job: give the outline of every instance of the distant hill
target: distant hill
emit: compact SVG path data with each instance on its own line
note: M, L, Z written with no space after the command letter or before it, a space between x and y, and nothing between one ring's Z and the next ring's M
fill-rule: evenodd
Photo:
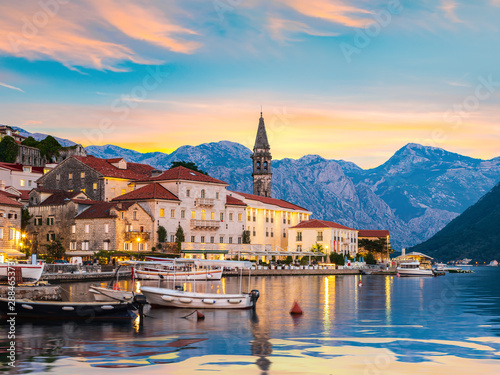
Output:
M439 260L447 261L461 259L466 257L471 259L480 263L486 262L488 263L492 260L500 260L500 182L489 192L485 195L475 204L467 209L459 216L453 220L441 230L428 240L408 250L421 252L429 255Z

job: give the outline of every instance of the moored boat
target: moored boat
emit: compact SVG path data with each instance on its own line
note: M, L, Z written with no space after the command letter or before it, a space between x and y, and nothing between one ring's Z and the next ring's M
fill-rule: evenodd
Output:
M137 309L132 303L126 302L73 302L35 301L26 299L12 300L5 298L0 298L0 317L4 319L10 317L9 313L15 314L16 319L34 319L77 320L110 319L131 319L137 316L133 311Z
M203 270L181 271L177 272L173 270L169 270L165 271L149 269L145 270L135 269L134 267L134 278L142 280L200 280L220 280L222 276L222 269L212 270Z
M93 295L94 299L99 302L106 302L119 301L128 302L132 301L134 297L134 293L130 291L108 288L96 286L90 286L89 292Z
M21 271L22 279L23 282L28 283L28 282L33 283L38 282L43 272L44 267L44 263L38 264L25 264L17 263L13 264L7 263L0 263L0 282L4 282L8 281L10 275L14 276L16 269Z
M434 276L434 271L429 267L424 266L418 261L411 262L403 262L397 267L397 271L400 276Z

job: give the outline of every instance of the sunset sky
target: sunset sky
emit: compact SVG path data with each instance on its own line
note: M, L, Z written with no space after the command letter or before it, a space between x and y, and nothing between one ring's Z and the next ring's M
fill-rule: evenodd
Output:
M84 144L112 144L141 151L171 152L180 146L228 140L252 147L262 106L274 158L297 158L307 154L318 154L327 158L350 160L365 168L378 166L405 144L412 142L435 146L478 158L500 157L500 0L345 1L335 0L225 0L186 1L104 0L69 1L65 0L4 1L0 1L0 123L22 127L29 131L49 133Z

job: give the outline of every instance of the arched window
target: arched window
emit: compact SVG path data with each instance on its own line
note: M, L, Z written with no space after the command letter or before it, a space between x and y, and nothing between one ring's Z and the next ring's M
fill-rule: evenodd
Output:
M266 160L264 163L264 170L267 171L268 167L268 163Z
M205 220L206 216L205 210L201 210L201 220Z
M203 188L201 191L201 198L205 198L206 196L205 190Z
M257 161L256 166L257 170L260 170L261 166L261 165L260 161Z

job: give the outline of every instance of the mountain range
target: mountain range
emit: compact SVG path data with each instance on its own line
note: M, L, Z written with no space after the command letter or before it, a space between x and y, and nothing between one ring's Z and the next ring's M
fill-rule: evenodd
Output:
M391 233L391 243L394 249L406 248L421 243L431 237L478 200L500 181L500 157L489 160L476 159L437 148L411 143L398 150L388 161L376 168L364 169L349 161L325 159L317 155L307 155L299 159L272 160L272 197L284 199L305 207L313 212L313 217L328 220L359 229L389 229ZM240 144L228 141L221 141L193 146L182 146L170 154L159 152L142 153L112 145L86 147L88 154L103 158L121 157L131 162L147 163L158 169L168 169L172 161L192 161L212 176L229 183L230 190L252 193L251 150ZM31 135L23 129L23 135ZM45 137L37 133L35 138Z
M410 249L412 251L423 252L439 260L461 259L467 257L479 262L487 262L500 258L500 182L476 203L452 221L430 239Z

